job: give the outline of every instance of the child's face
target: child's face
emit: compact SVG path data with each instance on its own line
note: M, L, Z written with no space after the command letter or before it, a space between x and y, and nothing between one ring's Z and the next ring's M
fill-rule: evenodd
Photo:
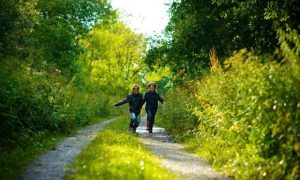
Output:
M150 86L148 89L149 91L154 92L155 91L155 87L154 86Z
M139 92L139 88L135 87L134 89L133 87L133 92L134 94L138 94Z

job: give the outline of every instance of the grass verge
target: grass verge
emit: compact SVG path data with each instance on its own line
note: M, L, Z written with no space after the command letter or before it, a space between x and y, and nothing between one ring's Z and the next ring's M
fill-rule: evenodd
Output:
M127 132L128 124L128 120L124 118L120 118L111 124L103 131L99 135L87 148L82 151L73 164L68 167L68 172L65 179L138 179L176 179L175 175L160 166L159 159L150 152L138 139L137 135L129 132Z
M55 147L56 144L64 138L68 136L68 134L56 134L48 132L49 133L41 133L37 136L30 139L30 143L24 144L20 144L15 147L0 147L0 179L20 179L20 178L24 172L25 168L39 155L45 152L50 149ZM91 120L91 124L102 122L109 118L95 118Z
M16 147L12 148L2 147L0 149L0 179L19 179L19 178L22 174L29 163L32 162L37 155L42 153L49 149L53 148L60 140L66 136L67 135L57 134L47 134L40 138L35 140L29 145L24 146L20 145Z

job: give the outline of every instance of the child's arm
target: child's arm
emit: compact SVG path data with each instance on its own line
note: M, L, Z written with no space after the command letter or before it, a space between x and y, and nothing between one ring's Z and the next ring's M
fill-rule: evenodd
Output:
M165 102L163 98L161 98L159 94L157 94L158 96L158 100L161 101L159 102L163 104Z
M147 95L146 93L142 99L142 103L141 108L143 106L146 101Z
M128 98L127 98L123 99L123 100L119 102L114 104L116 106L118 106L128 103Z

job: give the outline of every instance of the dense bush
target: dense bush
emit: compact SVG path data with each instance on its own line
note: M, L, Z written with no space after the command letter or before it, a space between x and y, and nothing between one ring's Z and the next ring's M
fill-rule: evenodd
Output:
M181 140L190 135L197 129L198 125L197 119L194 114L193 109L195 106L196 101L195 97L195 85L187 82L179 88L170 89L165 97L166 104L162 106L159 113L158 112L158 117L157 124L166 128L169 133L176 135L177 140Z
M195 111L200 123L197 136L202 150L208 152L207 156L213 163L238 177L266 177L274 179L279 178L299 178L300 174L299 168L300 154L299 134L300 114L300 72L291 70L290 64L282 65L275 63L269 62L262 64L259 59L244 51L241 51L227 61L226 66L229 69L224 73L221 72L215 73L203 80L199 85L198 100L199 104L196 111Z
M192 132L187 127L198 124L197 131L193 131L193 138L188 138L187 143L192 150L210 160L215 167L239 179L241 178L246 179L253 177L257 178L278 179L296 179L300 177L299 165L300 159L300 80L299 62L291 59L287 59L281 64L257 57L243 50L226 61L224 70L220 69L203 78L196 83L197 89L187 92L180 87L168 93L168 103L163 110L164 125L178 136L186 135ZM193 97L194 92L197 98L196 103L189 97ZM199 121L195 124L193 112Z
M42 71L38 72L29 68L26 63L22 63L17 60L12 59L1 63L0 76L6 78L1 78L0 83L0 102L1 112L0 116L1 122L0 128L1 136L1 145L9 146L20 145L26 145L26 143L32 143L31 138L40 132L51 132L66 133L71 131L80 126L87 124L95 117L103 117L109 115L111 110L108 104L108 97L96 91L85 88L78 90L74 84L76 76L73 80L69 81L61 75L59 71L54 71L51 73Z

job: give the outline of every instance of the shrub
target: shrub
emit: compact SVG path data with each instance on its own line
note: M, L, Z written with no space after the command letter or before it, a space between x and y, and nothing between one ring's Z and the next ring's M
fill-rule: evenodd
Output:
M37 71L28 67L28 65L17 60L11 59L0 64L0 76L6 78L1 78L0 83L0 104L1 112L0 116L1 122L0 127L1 137L0 142L1 146L14 146L19 145L24 146L28 143L33 143L32 137L41 132L50 132L67 133L72 131L76 128L90 123L92 118L108 116L111 112L110 106L107 106L109 100L108 96L100 92L93 91L87 87L79 90L74 83L76 79L69 80L57 71L51 72Z
M292 56L291 60L286 58L282 63L271 61L257 57L247 51L242 50L226 61L223 70L219 67L210 74L198 81L191 81L186 85L170 90L166 96L167 105L163 106L159 123L177 137L189 137L184 139L188 148L200 155L207 158L216 168L234 176L239 179L255 178L260 179L296 179L300 177L300 145L299 141L300 135L300 66L297 60L298 56Z
M255 177L276 179L279 178L299 178L300 145L298 140L300 136L300 118L300 72L291 70L292 67L287 64L280 64L276 62L267 62L262 64L258 58L244 50L235 55L226 62L225 66L226 72L219 71L212 74L201 81L198 87L198 105L195 113L199 120L198 145L201 150L198 153L205 156L217 166L224 169L230 174L232 174L239 178Z
M162 106L161 110L158 114L158 124L166 128L166 130L172 134L176 135L177 141L187 136L192 134L197 128L198 124L197 119L193 112L193 108L195 105L195 85L192 81L181 85L181 87L170 89L167 93L165 98L166 104Z

